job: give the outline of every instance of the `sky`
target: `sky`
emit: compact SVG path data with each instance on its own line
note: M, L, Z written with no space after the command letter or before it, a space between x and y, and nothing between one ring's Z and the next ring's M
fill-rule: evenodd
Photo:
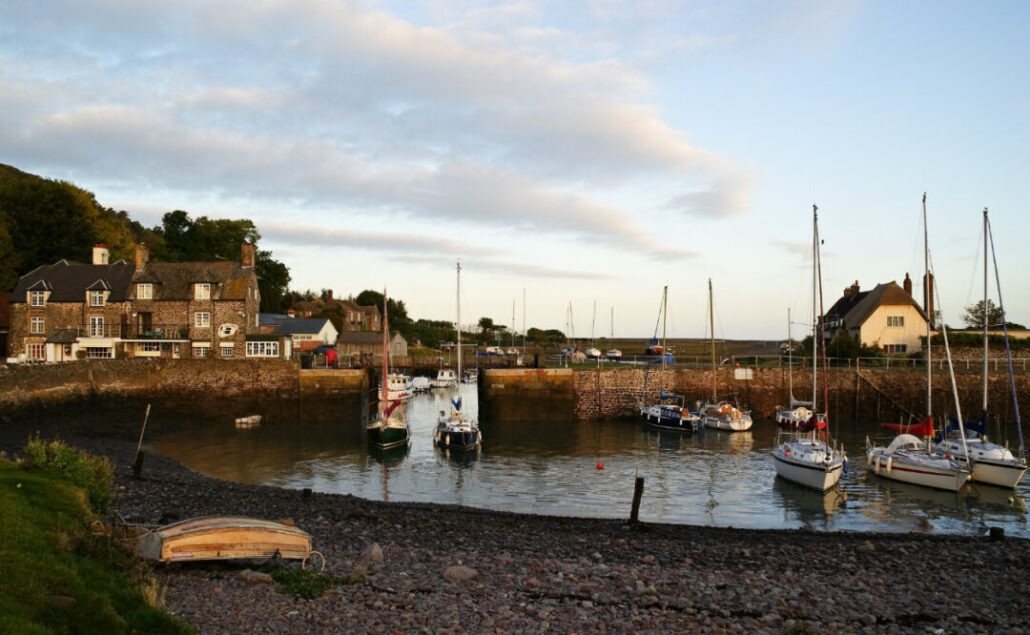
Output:
M825 309L856 279L863 290L910 275L920 296L923 267L922 195L926 192L930 248L945 321L958 325L964 307L982 298L982 210L989 207L1007 313L1015 322L1030 323L1028 215L1030 160L1029 2L730 1L518 1L149 0L0 0L0 162L40 176L70 181L149 226L177 208L197 217L252 219L262 236L260 245L289 266L295 289L332 288L337 298L385 287L416 318L455 320L455 262L462 262L461 321L571 330L578 337L647 337L655 332L663 287L668 285L668 337L708 337L708 279L712 280L716 337L734 339L783 339L790 307L800 337L811 320L812 205L818 205Z

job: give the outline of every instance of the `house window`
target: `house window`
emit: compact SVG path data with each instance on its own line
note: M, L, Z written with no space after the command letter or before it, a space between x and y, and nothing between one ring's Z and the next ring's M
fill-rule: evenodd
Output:
M101 316L91 316L89 319L89 329L88 331L89 337L104 337L104 318Z
M193 349L193 358L207 358L210 347L210 343L203 343L199 345L194 344Z
M31 316L30 319L30 334L44 334L44 317L40 316Z
M196 328L206 328L210 326L210 312L196 312L195 317L194 324Z
M887 316L887 327L904 327L904 316Z
M112 348L106 347L86 347L86 358L91 359L109 359L113 357Z
M884 352L889 353L907 353L907 344L893 344L889 345L883 345Z
M246 357L279 357L279 342L275 341L250 341L246 343Z
M30 305L36 307L44 306L45 298L44 291L30 291Z
M100 307L104 306L104 291L89 291L89 301L91 307Z
M195 300L206 300L210 299L210 283L199 283L195 285Z
M141 283L137 285L137 299L144 300L148 300L153 299L153 285L150 283Z
M139 344L141 352L152 353L160 353L161 342L144 342Z
M229 359L233 358L234 354L234 346L222 344L220 347L220 353L221 358L225 359Z
M35 344L27 344L27 355L29 360L38 361L45 361L45 344L41 343Z

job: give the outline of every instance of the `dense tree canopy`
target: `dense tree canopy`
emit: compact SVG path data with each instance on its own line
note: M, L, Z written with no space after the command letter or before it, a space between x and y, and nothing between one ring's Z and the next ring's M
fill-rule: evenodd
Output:
M983 326L985 307L985 302L982 300L974 304L966 307L962 319L965 324L968 328L982 328ZM989 328L1000 328L1004 318L1002 310L999 306L995 305L992 300L986 299L986 306L987 319ZM1008 322L1008 328L1026 328L1019 324Z

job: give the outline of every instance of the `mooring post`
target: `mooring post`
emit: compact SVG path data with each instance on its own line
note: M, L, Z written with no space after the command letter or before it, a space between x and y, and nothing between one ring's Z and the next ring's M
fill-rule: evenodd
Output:
M644 485L644 477L636 476L634 491L630 521L634 523L638 522L639 508L642 496Z
M134 462L133 465L133 478L137 480L141 479L141 474L144 457L144 453L142 450L142 442L151 407L151 405L147 404L144 421L141 430Z

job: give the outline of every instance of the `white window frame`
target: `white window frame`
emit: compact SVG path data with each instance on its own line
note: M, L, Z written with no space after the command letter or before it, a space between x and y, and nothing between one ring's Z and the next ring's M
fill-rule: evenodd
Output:
M136 298L142 300L148 300L153 299L153 283L138 283L137 286L137 291Z
M211 317L210 312L203 311L199 311L194 313L194 328L209 328L211 323Z
M195 358L205 358L209 356L210 348L210 344L206 343L202 345L194 345L192 348L192 356Z
M232 359L234 356L234 345L221 344L219 347L220 351L220 358L225 359Z
M211 283L195 283L195 291L194 300L209 300L211 291Z
M45 361L46 357L46 348L44 343L28 343L26 349L27 359L35 361Z
M30 328L29 330L30 334L41 334L45 333L45 318L42 316L30 316Z
M279 341L248 341L246 344L246 357L266 357L279 358Z
M104 307L104 291L98 291L92 290L88 292L89 296L89 303L91 307Z
M45 291L40 291L34 290L29 292L30 296L30 306L36 307L40 307L45 306Z
M86 359L109 359L113 358L113 350L109 347L86 347Z
M89 327L88 331L89 337L104 337L104 320L103 316L89 316Z

